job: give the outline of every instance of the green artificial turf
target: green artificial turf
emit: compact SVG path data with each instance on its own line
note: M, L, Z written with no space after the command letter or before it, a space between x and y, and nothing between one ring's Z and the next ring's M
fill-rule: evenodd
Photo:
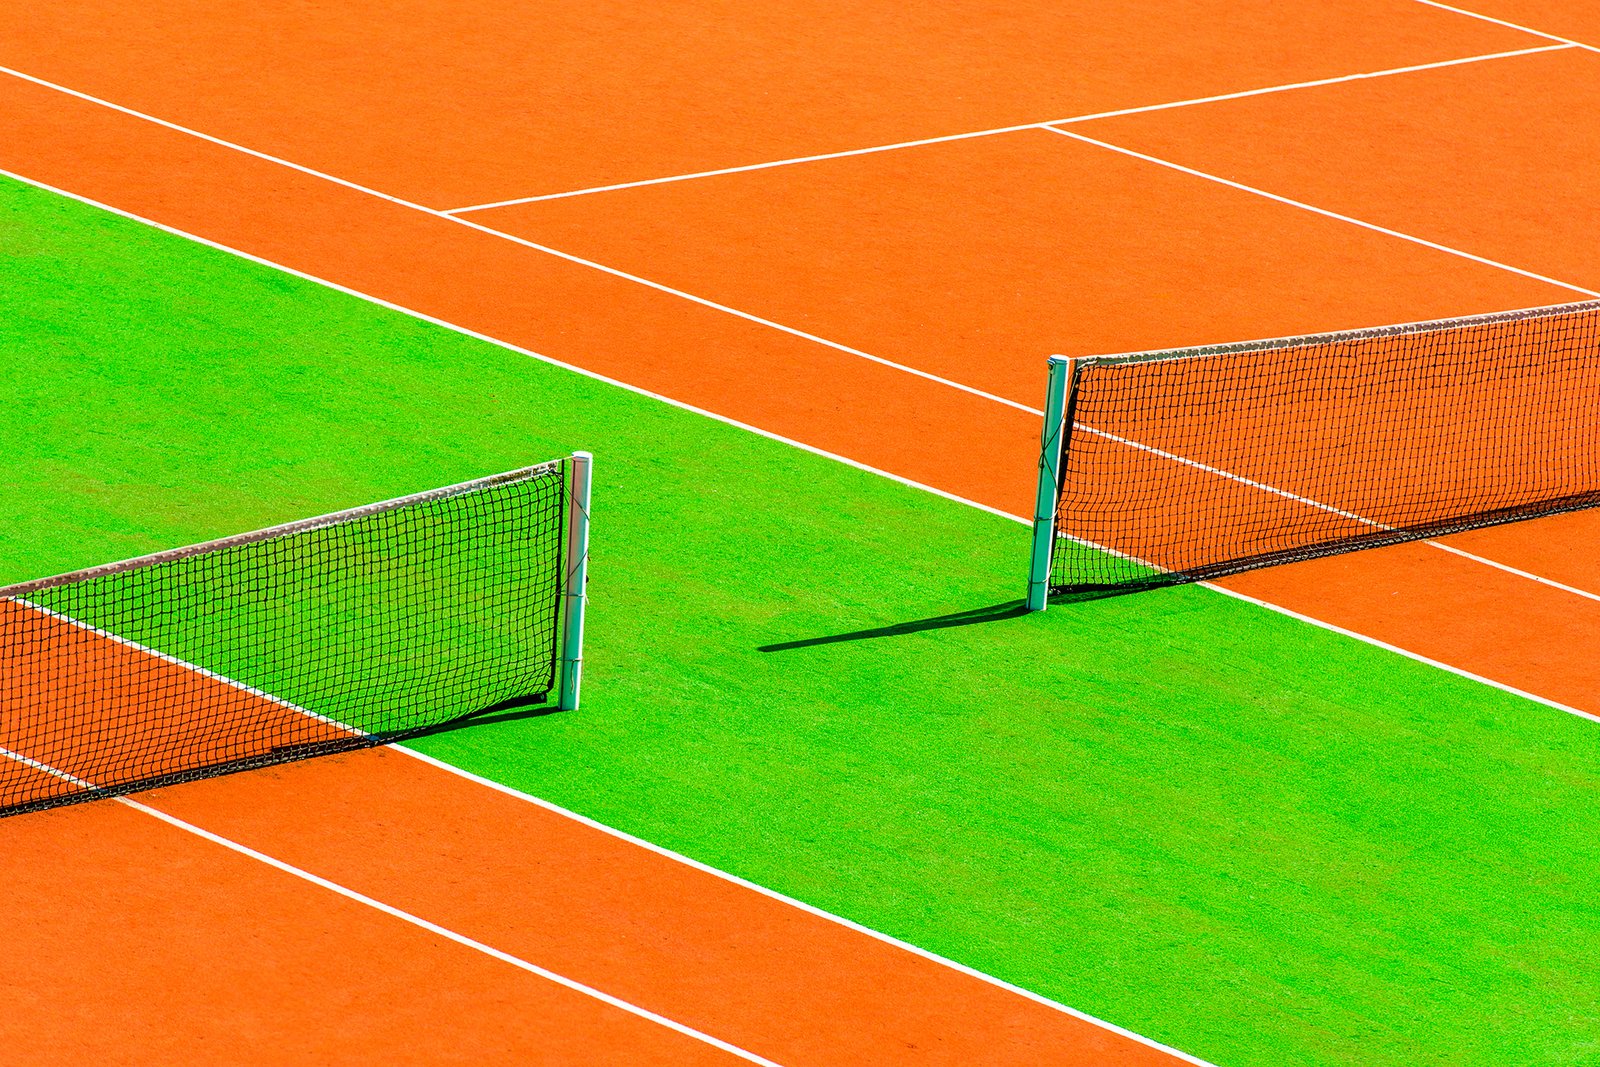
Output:
M430 753L1225 1065L1600 1063L1600 727L1196 587L1092 601L1020 618L1005 608L1021 592L1027 529L8 181L0 189L0 431L0 582L13 581L425 488L588 447L596 454L592 599L584 709L454 731L418 744ZM969 611L968 625L903 625ZM887 627L882 636L813 640Z

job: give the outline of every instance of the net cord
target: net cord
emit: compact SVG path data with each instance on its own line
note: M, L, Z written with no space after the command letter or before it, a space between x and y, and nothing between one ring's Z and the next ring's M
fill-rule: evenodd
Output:
M1079 366L1137 363L1222 356L1280 349L1284 350L1462 329L1600 311L1600 300L1585 301L1535 307L1463 317L1429 320L1310 335L1295 335L1222 344L1080 357Z
M559 469L563 461L557 460L431 490L252 531L42 578L0 587L0 598L21 598L31 593L104 576L123 573L211 552L279 537L321 529L403 507L449 498Z

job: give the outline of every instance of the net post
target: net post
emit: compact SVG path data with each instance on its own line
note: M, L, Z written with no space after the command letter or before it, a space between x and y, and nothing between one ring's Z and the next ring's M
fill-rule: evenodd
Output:
M1028 611L1040 611L1046 608L1050 586L1050 573L1058 495L1064 406L1069 383L1075 371L1074 360L1056 354L1048 360L1049 371L1035 505L1029 583L1026 605Z
M559 709L576 710L579 702L589 539L592 454L574 451L569 463L568 496L568 524L564 567L561 683Z

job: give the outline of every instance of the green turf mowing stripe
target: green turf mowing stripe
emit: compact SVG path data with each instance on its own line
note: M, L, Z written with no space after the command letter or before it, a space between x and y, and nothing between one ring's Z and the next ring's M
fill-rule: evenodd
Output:
M1028 529L17 184L0 181L0 389L12 401L0 409L0 583L265 525L590 447L598 456L586 704L580 713L511 720L429 738L428 752L1223 1064L1581 1062L1600 1048L1600 859L1600 729L1589 723L1195 587L1085 602L1021 618L1003 607L1020 589Z

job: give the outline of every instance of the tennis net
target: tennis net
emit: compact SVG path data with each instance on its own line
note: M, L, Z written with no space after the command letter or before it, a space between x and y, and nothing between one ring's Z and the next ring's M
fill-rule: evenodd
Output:
M1600 504L1600 301L1297 338L1052 362L1052 390L1042 460L1030 604L1042 606L1045 592L1091 595L1216 578L1262 566L1419 539Z
M589 456L562 460L303 521L0 589L0 814L11 814L398 740L488 710L552 701L575 707L587 535Z

